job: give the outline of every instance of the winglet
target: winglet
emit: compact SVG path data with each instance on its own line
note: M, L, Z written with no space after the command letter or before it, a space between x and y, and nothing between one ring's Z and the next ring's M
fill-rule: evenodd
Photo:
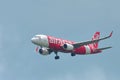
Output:
M109 36L111 37L113 33L113 31L112 31Z

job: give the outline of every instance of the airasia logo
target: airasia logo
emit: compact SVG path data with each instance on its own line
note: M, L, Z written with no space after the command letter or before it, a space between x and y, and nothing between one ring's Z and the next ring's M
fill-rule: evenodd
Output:
M93 38L92 40L96 40L99 39L100 35L99 33L96 33ZM97 48L98 47L98 43L93 43L94 48Z
M64 45L65 43L72 44L73 42L67 40L63 40L58 38L50 37L49 35L48 41L49 39L49 43L57 44Z
M95 34L93 38L93 40L95 40L99 39L100 35L99 34Z

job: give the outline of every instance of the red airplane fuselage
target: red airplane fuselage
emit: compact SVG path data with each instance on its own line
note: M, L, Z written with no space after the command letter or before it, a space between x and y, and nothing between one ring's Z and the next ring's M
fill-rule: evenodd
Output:
M59 55L58 57L57 52L71 53L71 56L75 56L75 54L83 55L92 54L99 53L103 50L111 48L111 47L98 48L98 42L100 41L111 37L113 32L111 32L109 36L99 39L100 37L100 32L97 32L93 35L92 40L87 41L83 42L75 42L67 40L59 39L61 38L56 38L51 36L43 35L36 35L36 36L32 38L32 43L34 43L36 45L40 46L40 50L38 47L36 49L37 52L38 50L39 49L39 53L43 55L47 55L51 53L51 52L55 52L56 56L55 55L55 59L59 59Z

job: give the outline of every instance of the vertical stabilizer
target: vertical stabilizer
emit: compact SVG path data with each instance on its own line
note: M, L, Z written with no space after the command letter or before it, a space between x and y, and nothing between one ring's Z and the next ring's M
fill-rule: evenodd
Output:
M96 40L100 38L100 32L97 32L93 35L92 40ZM97 50L98 46L98 42L92 44L94 48L96 48Z

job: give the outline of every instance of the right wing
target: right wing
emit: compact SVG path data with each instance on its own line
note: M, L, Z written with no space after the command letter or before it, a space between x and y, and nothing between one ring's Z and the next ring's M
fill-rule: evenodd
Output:
M113 33L113 31L112 31L109 36L101 38L96 40L92 40L83 42L80 42L72 44L74 47L75 48L77 48L81 46L90 44L98 42L102 40L104 40L111 37Z

